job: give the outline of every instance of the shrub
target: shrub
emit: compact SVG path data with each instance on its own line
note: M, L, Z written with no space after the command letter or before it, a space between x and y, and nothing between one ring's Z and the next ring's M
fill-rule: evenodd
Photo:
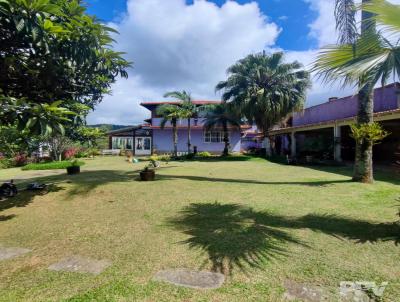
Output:
M14 167L14 163L13 159L5 158L6 157L1 157L0 160L0 169L5 169Z
M64 152L64 158L66 159L70 159L75 157L75 156L78 152L79 151L78 148L74 147L73 147L66 149Z
M171 160L171 156L166 154L162 155L152 155L149 159L149 160L160 161L169 161Z
M86 150L86 152L88 155L89 156L99 156L100 154L100 153L99 149L95 148L90 148Z
M21 153L16 155L15 155L13 159L14 163L14 165L18 167L26 165L28 161L28 158L26 154Z
M203 152L199 152L195 155L198 157L204 158L209 157L213 156L212 155L212 154L206 151L201 151Z
M84 162L80 161L56 161L52 162L46 163L29 164L23 167L22 166L22 170L43 170L62 169L66 169L66 168L74 165L77 166L81 166L85 164Z

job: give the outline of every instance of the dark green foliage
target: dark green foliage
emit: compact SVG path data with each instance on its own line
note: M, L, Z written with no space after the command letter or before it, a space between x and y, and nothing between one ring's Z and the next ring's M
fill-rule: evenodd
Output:
M35 163L29 164L21 168L23 170L43 170L62 169L66 169L67 167L76 166L83 166L85 163L81 161L54 161L56 162L42 163Z
M226 81L222 81L216 86L216 90L223 90L223 99L238 108L251 124L255 123L259 129L265 132L295 110L301 109L305 100L307 88L310 88L310 77L308 72L302 69L302 65L296 61L291 63L284 63L284 54L280 52L269 55L262 53L249 55L232 66L228 70L229 77Z
M54 131L63 133L63 124L70 126L79 120L79 116L86 113L100 102L118 76L127 77L126 69L130 64L122 58L120 53L111 50L112 39L110 35L114 30L103 25L96 18L85 14L85 8L80 0L1 0L0 5L0 121L4 124L13 124L16 120L19 129L29 128L34 133L49 134Z

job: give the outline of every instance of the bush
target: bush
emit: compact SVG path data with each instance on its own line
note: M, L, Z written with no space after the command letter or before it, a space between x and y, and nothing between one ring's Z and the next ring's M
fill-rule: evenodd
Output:
M14 165L18 167L26 165L28 161L28 158L26 154L21 153L14 156L13 161L14 161Z
M64 152L64 158L66 159L70 159L75 157L79 150L79 149L75 147L73 147L66 149Z
M81 166L85 164L84 162L80 161L73 161L75 162L69 161L53 161L55 162L43 163L29 164L21 168L23 170L43 170L62 169L66 169L66 168L74 165Z
M212 157L212 154L206 151L201 151L203 152L198 152L196 155L196 157L206 158L207 157Z
M3 157L1 158L0 159L0 169L5 169L14 167L14 162L13 160L8 158Z
M164 154L166 155L153 155L149 158L150 160L159 161L171 161L171 156L169 155Z

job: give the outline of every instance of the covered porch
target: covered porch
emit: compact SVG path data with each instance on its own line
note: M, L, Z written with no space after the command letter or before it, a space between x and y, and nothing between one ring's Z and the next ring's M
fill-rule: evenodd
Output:
M350 137L351 132L350 125L356 122L355 116L350 118L329 121L321 123L304 125L273 130L269 132L270 142L266 148L269 148L268 152L283 155L289 155L296 158L304 158L307 156L313 156L322 160L333 160L337 162L348 161L354 161L355 151L355 141ZM381 163L391 164L400 162L400 109L374 113L374 120L382 125L384 129L390 133L382 142L374 146L374 160Z
M151 128L140 126L132 126L108 132L107 134L109 138L109 149L114 150L131 151L133 155L139 156L142 155L151 155L153 152L153 132Z

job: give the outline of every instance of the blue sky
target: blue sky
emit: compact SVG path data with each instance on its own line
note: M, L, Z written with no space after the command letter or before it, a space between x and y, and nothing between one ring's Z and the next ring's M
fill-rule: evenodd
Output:
M218 82L226 79L227 68L250 53L285 51L287 61L299 61L307 70L311 67L320 47L337 42L334 15L334 0L196 0L86 0L89 12L116 29L120 33L113 38L117 41L113 47L118 51L126 52L125 57L134 63L130 70L128 79L119 79L112 87L112 94L105 96L104 100L88 118L88 123L140 124L149 115L148 111L139 104L143 101L162 100L166 91L185 90L191 92L193 98L219 100L220 96L214 89ZM343 89L337 85L326 85L313 76L313 87L308 91L307 106L327 101L330 96L344 96L353 93L352 89Z
M255 2L257 2L262 12L283 29L277 40L276 45L284 49L291 50L305 50L316 47L318 43L316 39L308 35L310 30L308 25L317 17L317 12L311 9L308 2L300 0L260 0ZM102 20L109 22L119 18L126 12L126 0L86 0L88 7L88 12L95 15ZM227 1L224 0L213 0L219 7ZM252 0L239 0L238 3L242 4L252 2ZM194 0L186 0L186 4L192 4Z

